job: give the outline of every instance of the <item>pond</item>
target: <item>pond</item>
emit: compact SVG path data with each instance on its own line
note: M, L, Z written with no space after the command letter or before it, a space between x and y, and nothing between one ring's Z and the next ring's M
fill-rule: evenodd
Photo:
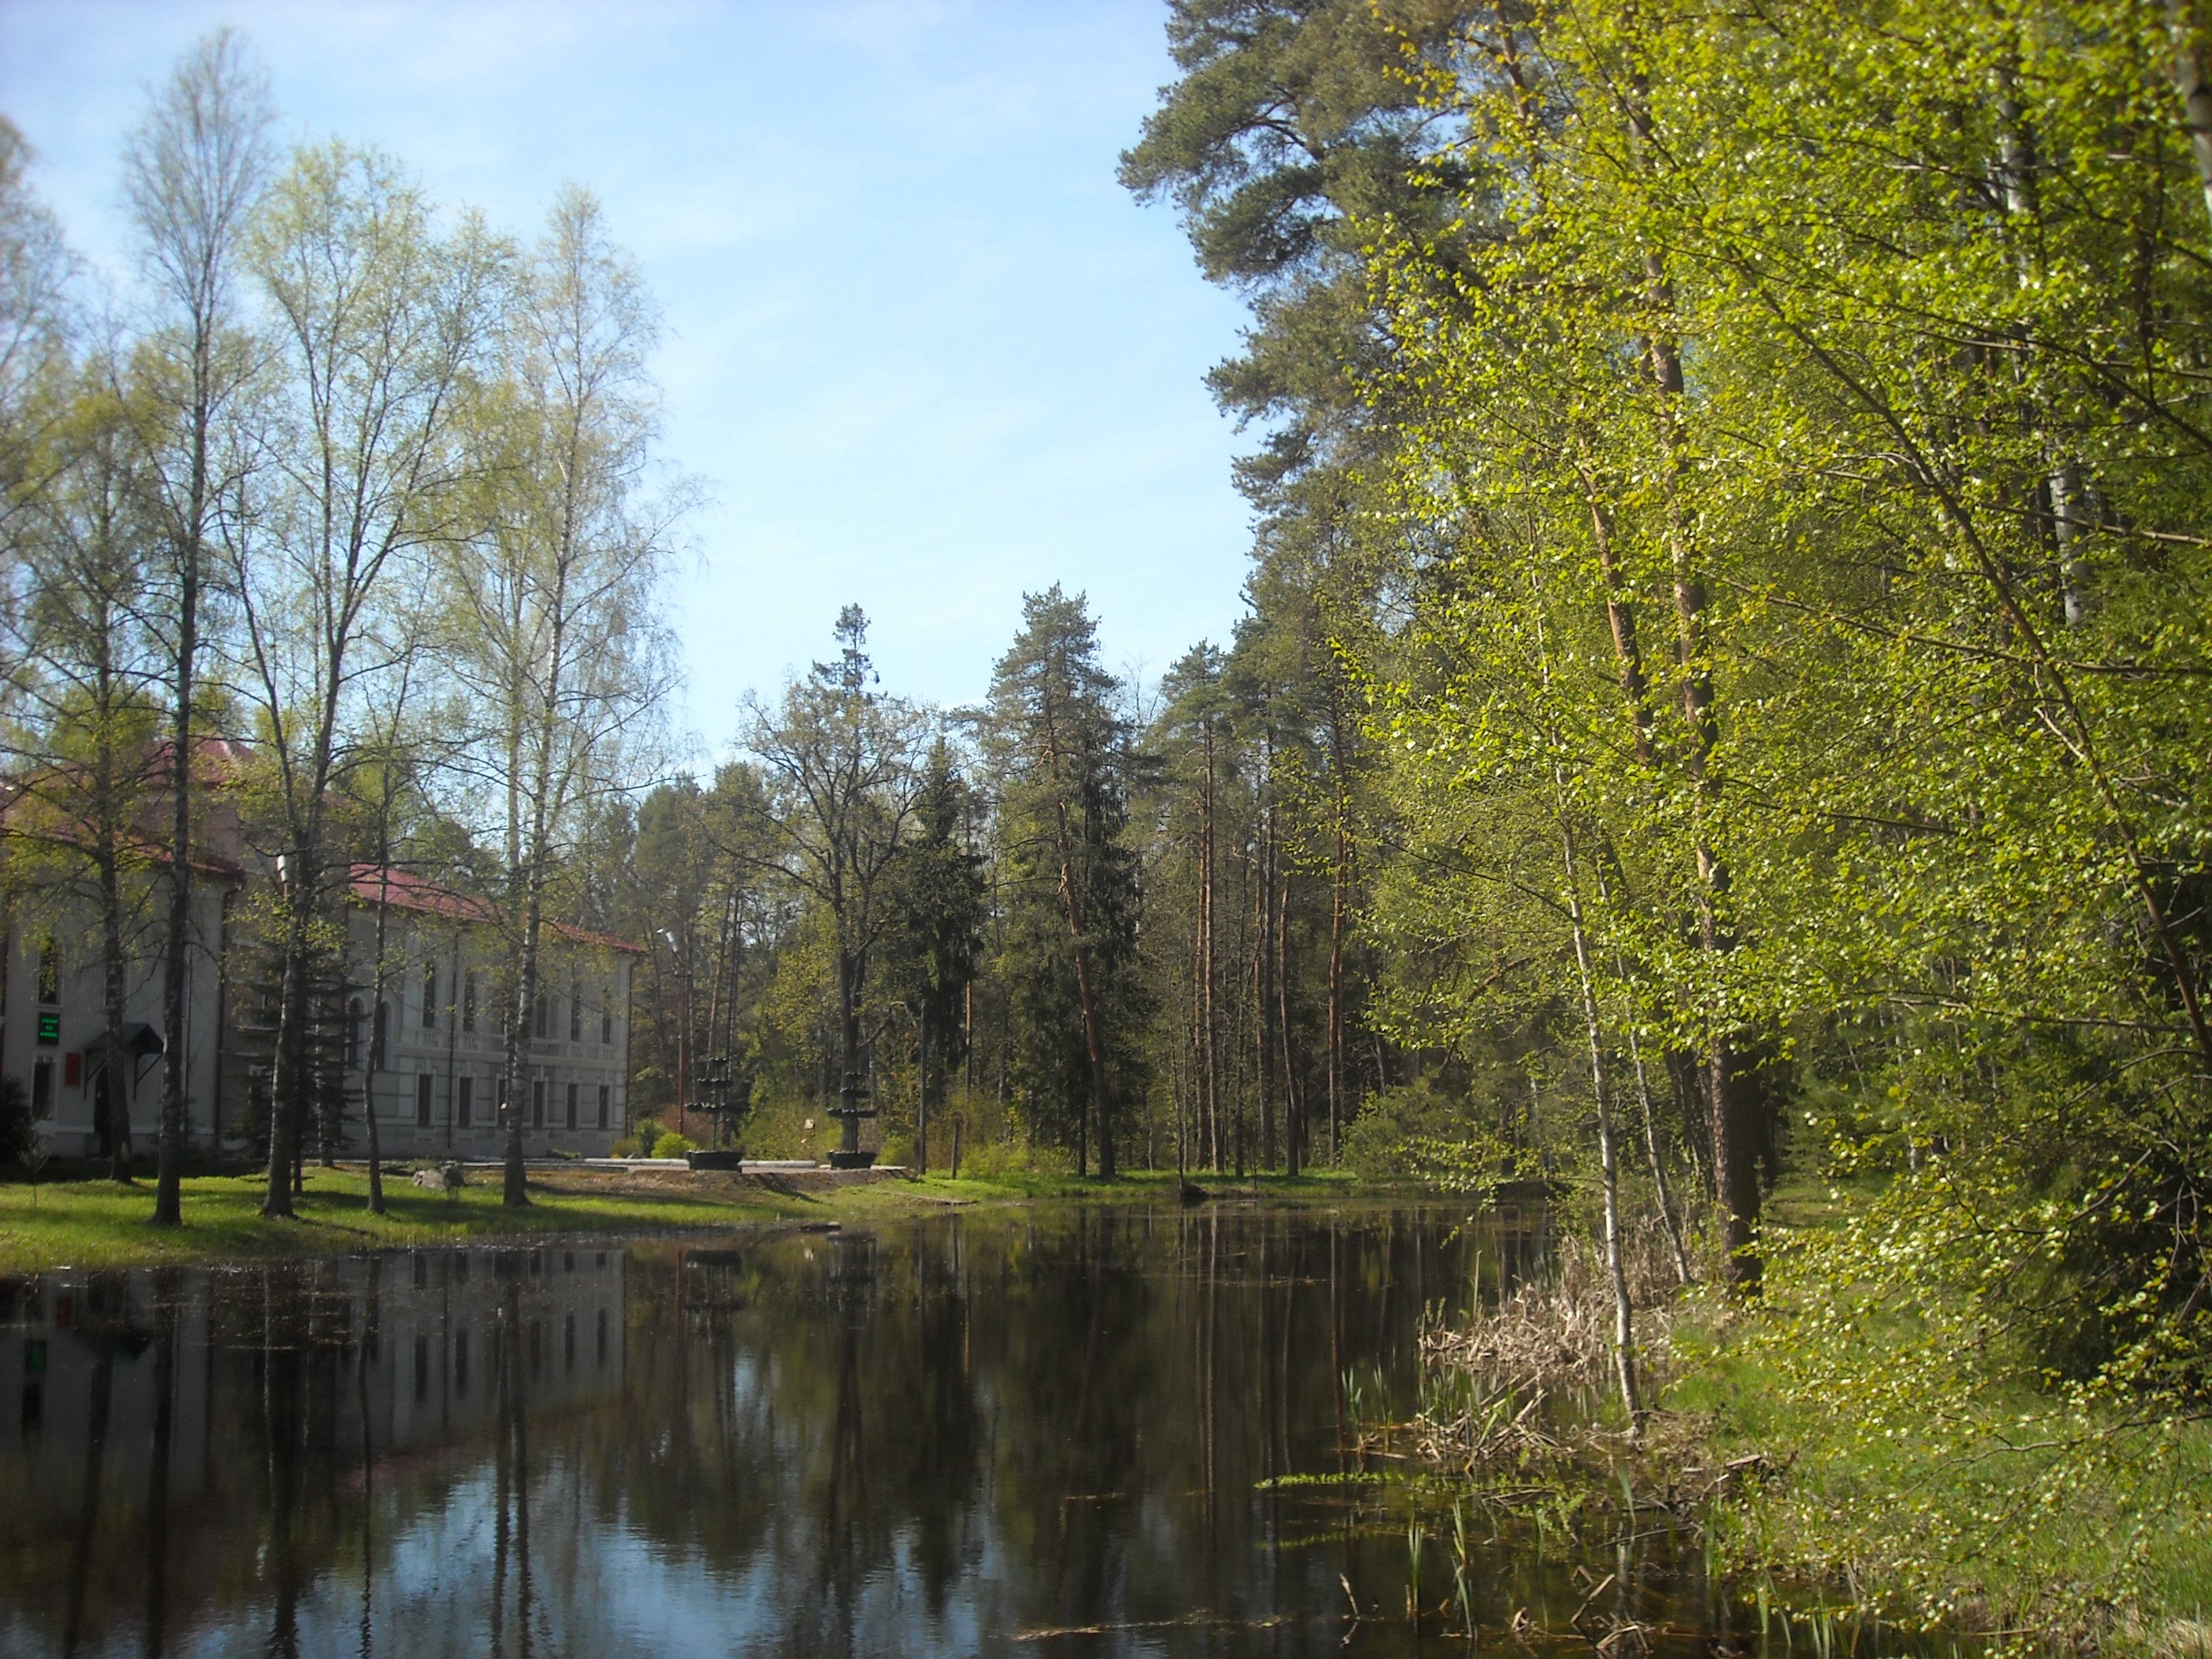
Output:
M0 1284L0 1650L13 1655L557 1655L1376 1654L1468 1651L1469 1619L1492 1647L1592 1650L1570 1621L1611 1574L1603 1604L1685 1652L1728 1611L1708 1597L1697 1547L1654 1526L1614 1542L1545 1547L1542 1528L1431 1509L1412 1537L1403 1492L1353 1481L1347 1403L1413 1397L1417 1332L1541 1249L1537 1226L1434 1207L1300 1211L1213 1204L1192 1210L1091 1207L957 1212L902 1225L526 1249L453 1249L274 1266L56 1273Z

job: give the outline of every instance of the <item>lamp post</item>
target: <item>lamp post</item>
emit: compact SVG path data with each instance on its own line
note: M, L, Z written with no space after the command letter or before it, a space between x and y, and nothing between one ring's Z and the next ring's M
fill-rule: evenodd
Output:
M676 960L678 984L677 1102L678 1115L678 1133L688 1137L688 1108L690 1093L690 1046L691 1025L690 988L688 933L681 941L672 930L663 928L659 936L667 942Z

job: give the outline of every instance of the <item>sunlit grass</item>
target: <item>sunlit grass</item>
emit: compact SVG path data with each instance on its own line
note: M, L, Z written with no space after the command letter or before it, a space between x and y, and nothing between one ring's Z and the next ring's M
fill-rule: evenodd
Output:
M1721 1527L1726 1559L1764 1583L1779 1607L1855 1607L1910 1623L1926 1620L1967 1633L2007 1632L1998 1648L2074 1645L2116 1653L2173 1655L2187 1651L2212 1601L2212 1536L2203 1495L2212 1489L2212 1425L2185 1411L2124 1417L2122 1401L2061 1410L2033 1375L1999 1365L1926 1405L1926 1423L1871 1433L1850 1402L1796 1376L1796 1355L1759 1340L1771 1312L1757 1301L1735 1308L1714 1299L1674 1325L1678 1372L1663 1403L1709 1426L1708 1466L1759 1452L1770 1477L1746 1486ZM1767 1209L1769 1225L1804 1237L1835 1228L1881 1184L1869 1177L1854 1182L1785 1182ZM1922 1334L1907 1316L1875 1310L1856 1327L1869 1387Z
M472 1173L471 1184L449 1193L416 1188L402 1175L385 1179L386 1214L371 1214L366 1173L311 1165L292 1220L262 1217L263 1174L192 1176L182 1182L183 1226L167 1230L151 1225L155 1188L149 1175L127 1185L94 1177L0 1182L0 1273L21 1273L61 1266L103 1267L349 1253L371 1249L571 1233L701 1231L798 1219L889 1219L939 1212L948 1205L1052 1201L1176 1202L1173 1172L1136 1172L1110 1183L1061 1174L1011 1171L955 1180L945 1175L819 1188L702 1179L694 1188L680 1176L653 1192L594 1190L606 1182L587 1172L532 1170L530 1206L512 1211L502 1205L499 1181ZM1297 1177L1198 1178L1219 1199L1263 1196L1272 1202L1303 1203L1343 1199L1358 1185L1352 1177L1331 1172Z

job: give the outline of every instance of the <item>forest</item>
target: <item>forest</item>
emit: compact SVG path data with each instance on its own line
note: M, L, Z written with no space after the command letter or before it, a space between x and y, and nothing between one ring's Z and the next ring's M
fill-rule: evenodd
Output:
M2158 1571L2212 1363L2212 1273L2202 1229L2212 1138L2212 807L2206 796L2212 549L2212 39L2186 0L1575 7L1413 0L1171 0L1173 79L1120 161L1127 189L1182 217L1201 274L1249 303L1243 342L1209 385L1253 441L1236 474L1255 527L1243 621L1144 684L1109 671L1079 576L1032 595L977 707L927 708L879 682L862 602L823 622L822 661L737 712L726 759L697 771L672 742L663 582L692 489L656 465L652 301L580 190L526 240L433 204L396 160L338 143L276 153L265 91L235 37L217 37L153 95L125 173L149 294L127 323L98 307L27 179L25 140L0 128L0 426L13 839L101 902L112 951L157 951L178 985L204 738L234 742L250 839L276 873L260 927L284 1032L266 1131L273 1206L301 1146L333 1152L359 1133L315 1108L315 1030L338 874L366 857L484 894L511 927L510 1044L526 1047L540 927L554 920L637 941L630 1133L732 1139L763 1157L869 1146L905 1165L1252 1172L1347 1165L1480 1194L1556 1191L1588 1218L1609 1305L1609 1385L1632 1422L1653 1403L1650 1277L1763 1298L1752 1352L1887 1503L1799 1511L1808 1551L1876 1557L1908 1583L1984 1548L2033 1574L2049 1531L2100 1502L2120 1577ZM2008 1518L1933 1540L1895 1518L1955 1479ZM1794 1176L1830 1190L1838 1218L1813 1234L1762 1227L1771 1194Z

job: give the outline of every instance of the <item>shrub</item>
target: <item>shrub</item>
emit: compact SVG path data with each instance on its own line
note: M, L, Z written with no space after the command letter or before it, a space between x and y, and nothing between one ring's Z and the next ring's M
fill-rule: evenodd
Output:
M610 1150L610 1156L619 1158L627 1158L639 1156L639 1143L635 1138L626 1136L614 1141Z
M12 1078L0 1080L0 1163L29 1164L37 1149L36 1132L26 1091L19 1080Z
M1073 1169L1073 1152L1062 1147L1036 1147L1018 1139L993 1139L964 1146L960 1175L981 1178L1015 1173L1070 1175ZM942 1156L933 1147L933 1162L949 1170L951 1146L949 1127Z
M1433 1079L1425 1077L1370 1095L1343 1130L1340 1163L1364 1176L1433 1173L1431 1166L1437 1148L1470 1138L1472 1116L1468 1108L1440 1091Z
M677 1158L697 1149L696 1143L683 1135L672 1132L661 1133L654 1143L651 1155L657 1158Z

